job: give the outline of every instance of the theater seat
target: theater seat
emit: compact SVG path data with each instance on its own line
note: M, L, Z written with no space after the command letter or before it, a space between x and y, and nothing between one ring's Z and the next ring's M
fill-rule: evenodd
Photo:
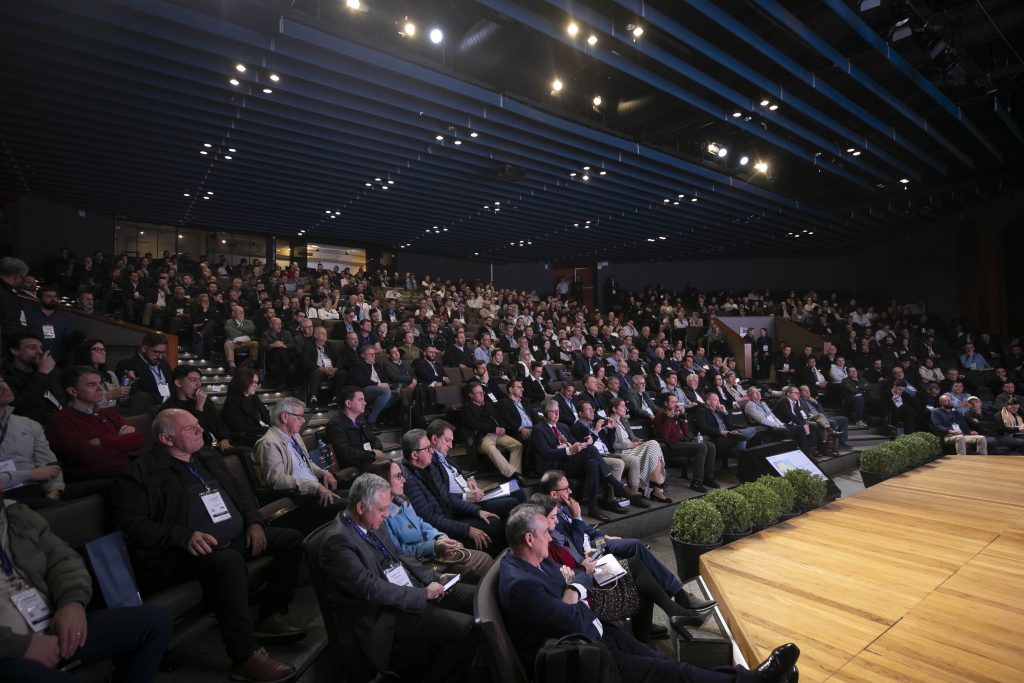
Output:
M485 654L494 683L527 683L528 679L505 627L498 600L498 579L502 558L508 551L504 551L496 560L479 583L474 603L474 616L476 625L480 631Z

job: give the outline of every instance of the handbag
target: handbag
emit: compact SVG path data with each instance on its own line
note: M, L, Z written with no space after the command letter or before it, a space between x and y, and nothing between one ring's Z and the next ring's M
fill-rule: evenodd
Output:
M143 605L129 560L123 536L119 530L89 542L84 546L89 564L95 577L107 608L127 607Z
M638 590L634 580L627 566L623 566L624 575L605 587L593 586L590 591L590 598L593 611L605 621L616 621L634 616L638 612L640 604Z
M607 647L602 643L591 639L585 635L576 633L564 636L558 639L550 639L539 649L535 659L534 680L538 683L619 683L618 669Z

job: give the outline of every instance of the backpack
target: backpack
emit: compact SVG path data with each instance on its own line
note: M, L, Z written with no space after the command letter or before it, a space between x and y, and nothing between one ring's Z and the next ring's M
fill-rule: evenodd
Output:
M603 643L593 640L582 634L571 634L557 639L549 639L538 651L535 661L535 673L534 680L538 683L619 683L618 669L608 649Z

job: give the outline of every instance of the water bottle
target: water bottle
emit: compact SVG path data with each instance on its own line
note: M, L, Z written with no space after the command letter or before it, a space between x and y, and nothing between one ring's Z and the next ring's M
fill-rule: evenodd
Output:
M699 433L698 433L696 437L696 441L699 443L703 443L704 439L703 435Z
M125 376L121 381L121 386L124 387L128 387L130 386L132 382L130 377L129 376Z

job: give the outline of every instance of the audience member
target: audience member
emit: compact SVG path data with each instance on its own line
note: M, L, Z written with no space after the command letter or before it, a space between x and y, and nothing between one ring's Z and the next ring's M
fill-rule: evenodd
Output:
M230 317L224 324L224 332L225 336L224 349L225 358L229 369L235 369L235 352L241 347L247 347L250 362L255 364L258 359L260 348L257 329L253 321L245 318L245 309L239 305L232 305L230 309Z
M48 285L40 288L38 294L38 301L35 307L28 308L25 312L28 331L42 339L44 352L50 353L58 365L62 366L70 350L69 346L75 341L75 327L70 316L59 309L57 289L52 286Z
M216 405L211 401L201 383L201 375L197 367L186 365L178 365L172 373L174 388L172 396L162 405L166 409L174 408L185 410L191 414L198 420L204 431L204 441L209 448L215 448L222 453L232 448L229 429L222 419Z
M132 414L147 412L153 407L162 405L171 395L171 385L172 371L166 360L167 340L163 335L154 332L145 334L140 344L139 350L136 354L119 362L116 368L116 374L123 382L126 377L131 383L131 391L127 411Z
M303 342L299 363L301 380L304 386L307 406L312 410L319 409L319 394L323 391L329 392L331 400L337 400L344 385L343 376L339 371L341 366L339 356L334 347L327 342L328 331L323 327L317 327L313 332L313 343Z
M39 423L29 418L13 414L12 406L14 395L6 381L0 377L0 469L0 485L9 499L18 499L34 507L40 507L62 499L66 486L62 471Z
M53 390L56 386L55 377L51 376L56 366L55 361L49 352L43 351L43 339L25 330L12 334L6 334L8 355L0 366L0 372L14 394L15 413L27 417L45 425L52 414L60 409L61 405Z
M226 396L221 413L222 420L228 429L231 442L240 446L251 447L266 431L270 425L270 413L257 393L260 387L259 375L255 370L245 367L237 368L227 388Z
M362 418L366 405L363 389L348 386L343 388L339 397L340 407L339 414L328 422L325 433L325 439L333 449L339 468L354 467L364 472L375 461L387 459L380 439L370 428Z
M463 424L472 433L478 453L486 455L505 478L515 478L523 473L523 443L507 433L505 427L501 426L495 404L485 400L485 393L483 385L475 383L469 386L467 394L468 401L463 404L462 412ZM508 451L507 459L501 448Z
M348 380L348 385L362 389L365 399L371 403L371 408L367 421L371 428L375 427L382 413L396 405L400 399L398 393L392 393L389 383L384 378L383 365L376 361L377 350L374 345L362 345L358 350L360 360L349 369Z
M987 455L987 442L984 436L971 431L962 413L954 407L952 398L947 394L942 394L939 399L940 407L930 412L932 429L942 439L943 443L955 446L957 455L965 455L968 444L972 446L979 455Z
M627 406L623 398L614 398L609 403L609 419L612 435L612 449L614 453L624 456L631 456L637 458L637 466L628 471L633 478L628 480L629 487L625 490L628 495L649 491L649 497L653 500L668 504L673 501L664 494L666 478L665 461L659 442L652 440L635 439L633 429L627 418Z

